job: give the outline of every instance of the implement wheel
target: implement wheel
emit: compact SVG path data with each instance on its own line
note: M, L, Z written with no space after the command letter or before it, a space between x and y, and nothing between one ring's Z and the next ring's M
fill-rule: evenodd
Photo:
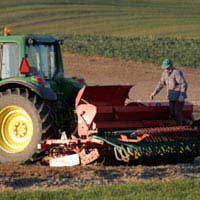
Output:
M52 124L52 120L50 116L50 111L47 106L45 106L44 102L31 92L26 89L13 88L15 89L10 89L5 92L0 93L0 152L0 162L3 163L13 162L22 163L27 160L32 159L35 155L37 150L37 146L41 141L42 137L48 137L48 130Z

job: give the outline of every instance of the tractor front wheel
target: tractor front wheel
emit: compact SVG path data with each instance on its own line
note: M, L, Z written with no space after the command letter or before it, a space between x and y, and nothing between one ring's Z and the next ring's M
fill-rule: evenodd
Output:
M14 162L21 163L27 161L33 157L37 150L37 146L41 141L43 134L48 136L47 131L51 126L50 111L48 108L40 98L26 89L13 88L15 89L8 89L7 91L0 93L0 156L0 162L3 163Z

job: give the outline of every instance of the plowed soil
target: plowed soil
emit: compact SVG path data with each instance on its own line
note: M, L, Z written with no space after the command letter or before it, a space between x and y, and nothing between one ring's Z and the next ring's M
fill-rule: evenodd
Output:
M51 168L48 166L44 166L39 163L28 165L0 164L0 191L6 190L31 189L36 189L58 187L77 187L81 188L90 185L102 185L143 180L150 180L165 181L173 179L189 177L194 178L200 178L200 161L196 160L195 162L185 164L150 166L143 166L139 165L135 166L104 166L101 164L95 165L58 168ZM96 57L89 57L76 55L65 53L64 56L65 76L81 76L85 78L89 85L107 85L112 84L116 85L123 84L127 84L134 85L130 93L130 97L131 101L149 101L149 96L158 82L162 71L158 65L115 59ZM181 68L184 73L189 86L188 91L188 101L189 101L195 104L195 117L199 117L198 105L200 105L200 70L196 69ZM164 90L154 99L157 101L166 101L166 91Z

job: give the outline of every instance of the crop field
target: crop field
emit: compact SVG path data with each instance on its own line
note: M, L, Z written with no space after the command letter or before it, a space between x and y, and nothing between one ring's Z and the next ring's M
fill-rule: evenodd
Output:
M197 0L153 0L149 1L145 0L65 0L21 0L20 3L16 0L9 0L0 2L0 10L1 28L8 24L15 33L26 33L61 34L89 34L108 35L124 37L143 36L165 36L199 38L200 28L200 2Z
M170 57L176 66L180 67L184 73L189 86L188 91L188 100L195 105L194 113L196 118L200 116L200 43L200 0L20 0L7 0L0 2L0 27L2 31L5 26L10 26L13 35L18 34L41 34L57 36L64 40L63 48L64 52L63 59L66 76L83 76L87 81L89 85L129 84L134 85L130 94L130 101L150 101L149 96L158 82L162 71L160 65L164 57ZM124 165L114 166L105 166L101 163L87 166L78 166L70 168L51 168L39 162L31 165L0 164L0 199L8 200L13 199L19 200L28 199L42 200L51 199L75 199L110 200L115 199L124 200L141 199L170 200L199 199L200 193L200 161L195 162L173 164L166 163L156 166L137 165L133 166ZM154 99L159 102L167 100L164 90Z
M108 36L103 36L71 35L63 36L65 42L64 45L64 50L74 53L78 54L91 55L96 55L113 58L114 57L121 58L126 60L130 60L146 62L158 64L162 62L163 58L171 58L175 65L187 67L200 67L200 39L189 39L165 38L160 37L156 38L142 37L131 37L127 38Z

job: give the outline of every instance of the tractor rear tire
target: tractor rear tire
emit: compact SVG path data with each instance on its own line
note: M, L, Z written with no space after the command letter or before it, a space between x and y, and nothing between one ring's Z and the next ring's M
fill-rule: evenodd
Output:
M40 99L37 95L25 88L13 88L0 93L0 163L23 163L36 157L37 151L37 145L40 144L42 139L44 140L51 136L48 132L51 128L53 121L50 108Z

